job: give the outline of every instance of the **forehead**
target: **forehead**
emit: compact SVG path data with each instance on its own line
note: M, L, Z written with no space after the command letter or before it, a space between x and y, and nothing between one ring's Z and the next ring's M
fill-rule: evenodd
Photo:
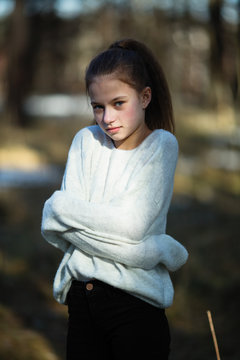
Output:
M137 93L135 89L134 89L128 84L117 78L116 76L112 75L103 75L99 76L96 76L91 82L89 86L89 94L92 101L109 100L122 96L130 96L135 94L136 95Z

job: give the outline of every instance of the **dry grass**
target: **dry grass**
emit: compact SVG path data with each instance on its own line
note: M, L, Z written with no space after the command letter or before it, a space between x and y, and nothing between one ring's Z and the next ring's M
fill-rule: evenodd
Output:
M0 306L0 337L1 341L0 348L0 356L1 360L58 360L59 358L54 352L49 343L44 337L32 330L30 330L24 327L20 319L9 309L1 305Z

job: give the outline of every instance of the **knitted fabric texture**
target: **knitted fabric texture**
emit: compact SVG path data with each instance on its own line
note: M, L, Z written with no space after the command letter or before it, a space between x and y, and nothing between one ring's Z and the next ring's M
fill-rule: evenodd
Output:
M175 171L178 153L178 146L176 138L170 133L164 130L155 130L136 148L132 150L120 150L115 148L111 139L97 126L92 126L79 131L73 141L69 154L61 189L53 194L46 202L43 209L42 230L43 237L51 244L60 249L65 253L54 280L54 295L57 301L64 303L73 278L80 280L95 278L122 289L139 298L157 307L166 308L172 304L174 291L168 271L176 271L186 262L188 254L185 248L177 241L170 236L165 234L167 215L172 195Z

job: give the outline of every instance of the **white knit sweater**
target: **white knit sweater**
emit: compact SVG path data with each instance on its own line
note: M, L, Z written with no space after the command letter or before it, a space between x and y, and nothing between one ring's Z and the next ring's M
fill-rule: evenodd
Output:
M80 280L88 278L95 278L122 289L139 298L155 306L165 308L172 304L174 291L168 271L174 271L181 267L187 260L188 254L185 248L178 242L171 237L165 234L167 214L172 195L174 176L178 152L178 147L176 139L171 133L163 130L155 130L136 148L132 150L124 150L116 149L111 139L97 126L91 126L80 131L74 138L69 154L61 191L56 191L44 205L42 225L42 234L47 241L61 250L65 253L54 280L54 296L60 303L64 303L73 278Z

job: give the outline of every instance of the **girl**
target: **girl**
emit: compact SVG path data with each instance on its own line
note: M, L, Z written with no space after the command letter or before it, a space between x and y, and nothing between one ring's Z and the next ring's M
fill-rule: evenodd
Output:
M178 148L176 139L172 133L174 128L171 100L167 84L160 66L148 48L136 41L127 39L115 43L92 60L86 72L86 86L97 125L88 127L78 132L73 141L69 154L61 191L56 191L45 204L43 212L42 233L45 239L65 253L54 280L54 295L58 302L68 304L69 316L67 342L67 360L82 359L168 359L170 336L165 311L173 302L173 289L169 273L178 269L186 262L188 254L185 248L171 237L165 234L167 214L172 194L174 175L177 160Z

